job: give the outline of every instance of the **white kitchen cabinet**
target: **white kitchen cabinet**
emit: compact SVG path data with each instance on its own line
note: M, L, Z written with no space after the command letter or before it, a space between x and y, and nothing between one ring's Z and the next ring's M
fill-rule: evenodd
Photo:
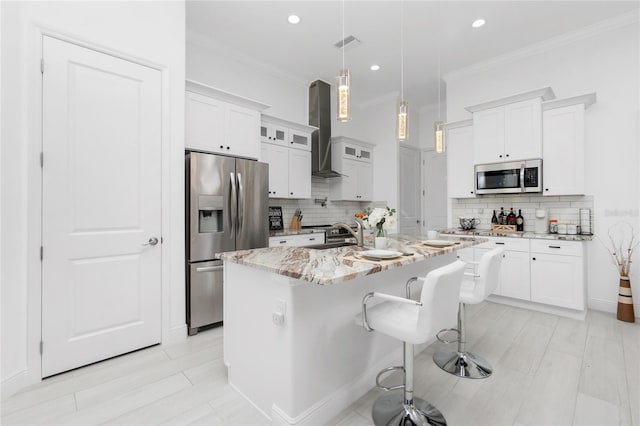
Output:
M269 165L269 198L292 198L299 199L311 197L311 152L297 149L292 149L288 147L269 143L262 143L262 161Z
M260 124L260 111L269 106L252 100L230 94L212 87L191 81L187 81L185 99L185 147L188 149L236 156L248 158L259 159L261 154L260 139L258 135Z
M338 178L331 179L330 194L329 198L332 200L351 201L371 201L373 197L373 168L372 164L373 158L373 145L363 142L343 137L332 138L332 165L334 170L344 175Z
M581 242L538 240L531 243L531 301L572 309L584 310L585 306L584 263L583 246Z
M542 119L541 98L536 98L478 111L473 113L474 164L482 164L538 158L542 158Z
M311 152L297 149L289 149L288 154L289 193L289 198L311 198Z
M446 148L447 152L446 156L447 166L447 194L449 198L475 198L474 187L473 138L473 124L471 120L453 123L447 123L445 127L446 135Z
M543 195L553 196L560 195L581 195L585 193L584 183L585 179L584 153L585 149L584 130L584 123L585 109L595 102L595 93L583 96L543 104Z
M311 151L311 135L316 129L315 127L297 123L264 114L262 115L260 130L260 136L261 142L266 143L278 144L292 148Z
M262 143L261 148L262 152L261 161L266 162L269 166L269 198L288 198L289 190L289 148L273 144Z
M325 243L325 232L314 232L316 233L303 234L299 234L280 236L269 237L269 247L286 246L290 246L301 247Z
M474 252L474 259L479 262L483 254L496 247L502 247L505 249L502 262L499 282L492 294L524 300L530 300L531 296L529 256L529 239L504 238L489 238L490 241L477 247Z

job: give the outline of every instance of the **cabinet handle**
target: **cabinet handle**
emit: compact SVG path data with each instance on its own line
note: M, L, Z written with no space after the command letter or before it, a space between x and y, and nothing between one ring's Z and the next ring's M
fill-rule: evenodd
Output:
M220 149L223 149L225 147L222 145L220 145Z
M549 191L549 188L545 188L545 191Z
M228 146L225 148L228 150L231 148Z
M316 240L315 236L314 238L309 238L309 241L315 241Z
M280 244L284 244L288 241L284 240L279 242Z
M548 247L550 248L559 249L562 247L560 246L555 246L549 245Z
M470 191L470 194L473 194L474 192L475 191Z
M505 245L505 243L503 242L495 242L495 244L500 245Z
M506 157L509 157L509 154L506 154Z
M499 158L502 158L504 156L500 155L499 154Z
M534 257L531 259L534 261L537 259Z

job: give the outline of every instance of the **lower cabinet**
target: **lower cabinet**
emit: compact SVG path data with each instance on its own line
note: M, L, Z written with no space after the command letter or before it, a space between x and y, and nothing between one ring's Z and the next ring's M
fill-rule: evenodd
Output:
M280 236L269 237L269 247L285 246L289 246L302 247L311 245L322 244L325 242L325 232L315 232L317 233L305 234L299 234Z
M473 256L467 251L461 250L458 255L461 260L467 261L472 260L479 261L484 253L497 246L505 247L499 282L493 294L510 298L529 301L566 308L578 310L585 310L585 294L584 251L582 242L549 240L542 239L506 238L489 237L489 242L476 246L473 250Z
M585 306L584 277L584 261L582 244L578 242L546 242L534 241L531 248L531 301L579 310L584 310Z
M529 247L529 239L499 238L492 238L490 242L481 245L475 251L475 260L480 261L483 254L487 251L496 247L500 247L504 248L503 258L500 275L500 280L493 293L497 295L519 299L530 300Z

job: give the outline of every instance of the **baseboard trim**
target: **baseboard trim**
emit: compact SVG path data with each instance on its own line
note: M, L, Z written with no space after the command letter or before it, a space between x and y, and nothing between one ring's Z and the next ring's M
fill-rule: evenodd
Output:
M187 324L181 324L183 325L173 327L169 329L165 332L163 332L162 341L162 345L175 343L183 341L187 338Z
M7 378L2 380L0 392L1 392L1 400L3 401L20 391L29 386L38 383L42 380L36 373L29 370L23 370Z
M613 301L609 300L594 298L588 298L588 307L591 309L604 312L613 313L617 313L617 301ZM634 313L636 318L640 318L640 303L634 303Z
M311 406L295 417L291 417L275 404L272 407L271 415L272 425L286 425L290 426L299 425L313 425L326 424L342 411L348 407L368 392L374 385L374 378L379 371L391 365L397 365L398 361L402 358L402 347L400 344L398 349L390 353L368 369L362 374L352 381Z
M494 295L489 295L487 300L493 302L508 305L540 312L552 314L569 318L580 320L584 320L588 311L584 310L583 311L558 307L527 301L515 299Z

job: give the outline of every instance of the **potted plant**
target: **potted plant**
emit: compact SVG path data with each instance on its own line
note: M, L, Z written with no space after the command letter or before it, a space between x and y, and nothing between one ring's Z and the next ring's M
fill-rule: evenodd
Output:
M374 244L375 248L386 248L387 244L386 237L386 230L395 229L396 223L396 219L394 216L397 210L387 207L383 208L373 208L375 209L368 208L362 213L356 214L356 217L362 219L368 229L374 229L375 242Z

